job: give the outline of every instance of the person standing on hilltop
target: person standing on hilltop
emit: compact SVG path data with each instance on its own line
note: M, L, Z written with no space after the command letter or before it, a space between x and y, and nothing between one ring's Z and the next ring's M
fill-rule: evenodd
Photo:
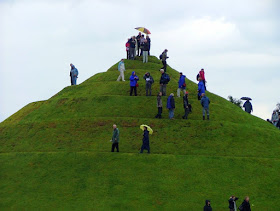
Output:
M201 98L201 95L206 92L205 91L204 85L201 78L199 76L198 81L199 79L198 88L198 100L202 99Z
M174 98L174 94L172 93L171 93L167 100L167 108L169 111L169 119L174 119L175 102Z
M161 71L160 69L162 76L161 74L160 83L160 91L164 97L165 95L166 97L166 89L168 82L169 84L170 79L169 75L167 73L166 74L162 68Z
M130 45L129 49L130 59L133 60L135 59L135 47L136 43L135 36L133 36L129 41L129 45Z
M245 108L245 112L246 112L250 114L252 114L250 113L254 110L253 109L252 105L249 100L248 100L244 103L243 107Z
M119 152L119 130L115 124L113 126L113 133L111 143L112 141L112 147L111 152L114 152L115 148L117 149L117 152Z
M178 82L177 97L180 97L181 90L184 94L186 89L186 84L185 80L186 76L182 74L184 73L180 72L180 76Z
M152 85L154 82L153 78L148 71L143 77L143 78L146 82L146 96L151 96L152 94L151 89L152 91Z
M208 97L206 97L205 93L202 93L201 104L203 108L203 120L205 120L205 112L207 115L207 120L209 120L209 107L210 101Z
M161 113L162 115L162 99L161 98L162 94L160 91L157 97L157 102L158 114L154 117L157 118L161 119L162 118Z
M128 41L126 43L125 48L126 46L127 59L130 59L129 49L130 47L129 38Z
M271 118L271 121L274 126L276 126L279 120L278 114L277 114L276 110L274 110Z
M121 60L118 65L118 70L120 73L119 77L118 77L117 81L120 81L121 78L123 82L124 81L125 81L124 77L124 73L125 69L124 59L121 59Z
M147 63L148 61L148 54L149 48L147 40L144 40L143 49L142 48L143 52L143 63Z
M206 82L204 69L202 68L199 73L199 77L200 77L204 85L204 88L206 92Z
M143 143L141 147L141 149L140 153L143 153L143 149L144 151L145 149L149 152L147 153L150 153L149 136L149 132L147 128L148 127L144 127L143 140L142 138Z
M160 69L164 69L164 72L168 71L166 70L167 68L167 62L166 61L169 57L167 55L168 50L166 48L160 56L161 61L162 60L163 67Z
M150 56L150 53L151 41L150 37L147 35L146 34L146 38L148 45L148 56Z
M136 47L137 50L137 53L134 55L140 56L140 39L142 36L141 32L140 31L136 38L137 45L137 49Z
M70 66L71 68L70 73L71 81L71 85L76 85L76 83L78 76L78 71L76 67L75 69L75 67L71 62Z
M134 89L134 95L137 96L137 84L138 86L137 82L139 79L135 72L136 71L133 71L131 76L130 77L130 95L131 97Z

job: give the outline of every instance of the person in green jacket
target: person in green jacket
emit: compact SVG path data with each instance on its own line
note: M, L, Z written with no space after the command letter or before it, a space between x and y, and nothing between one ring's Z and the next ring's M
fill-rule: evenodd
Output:
M114 152L115 148L117 149L117 152L119 152L119 144L118 146L119 142L119 130L115 124L113 126L113 134L111 142L112 140L112 148L111 152Z

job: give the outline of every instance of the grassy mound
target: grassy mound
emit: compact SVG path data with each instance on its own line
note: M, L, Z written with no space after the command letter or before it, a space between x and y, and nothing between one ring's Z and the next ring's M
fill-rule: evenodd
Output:
M277 210L280 185L279 179L280 167L280 131L264 121L248 114L224 99L209 92L207 94L211 101L210 110L211 121L202 121L202 111L200 103L196 98L197 85L187 79L187 88L190 94L190 101L193 106L193 111L188 120L182 120L183 111L182 98L176 98L175 121L168 120L168 111L164 109L163 120L154 119L156 112L156 95L159 89L160 61L155 57L149 57L149 63L144 64L139 60L125 62L127 70L125 74L126 82L117 82L118 73L116 64L106 72L97 74L78 86L67 87L48 100L31 103L0 124L0 208L17 209L55 208L60 209L105 209L194 210L202 209L205 199L211 199L214 210L227 210L227 200L230 195L234 194L240 197L250 195L254 210ZM143 123L148 124L154 129L154 133L150 138L152 155L138 155L141 144L142 132L138 126ZM110 153L110 141L113 123L117 124L120 131L120 153ZM137 97L129 97L129 75L135 70L140 79ZM148 70L155 80L152 97L145 97L145 83L142 77ZM172 77L167 89L168 93L176 93L179 73L168 66L168 74ZM162 98L165 107L167 97Z

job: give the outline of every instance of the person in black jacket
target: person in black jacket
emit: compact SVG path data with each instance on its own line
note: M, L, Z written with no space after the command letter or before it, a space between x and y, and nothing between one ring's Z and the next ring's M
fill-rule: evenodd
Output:
M166 90L167 84L168 84L170 80L169 75L165 73L164 69L162 69L160 70L162 75L161 74L160 83L160 91L164 97L165 95L166 97Z
M148 71L143 77L143 78L146 82L146 96L151 96L152 94L151 89L152 91L152 85L154 82L153 78Z
M205 204L206 204L204 207L204 211L212 211L212 206L211 208L210 200L206 200Z
M150 50L151 44L151 40L147 34L146 38L148 45L148 54L150 57Z
M143 52L143 63L147 63L148 61L148 54L149 48L147 40L145 40L143 46L142 50Z
M243 202L240 206L239 209L243 211L251 211L249 200L249 198L250 197L246 196Z
M181 118L186 119L188 118L189 110L189 105L188 96L188 92L185 92L185 94L183 98L183 106L185 110L185 115Z
M129 41L130 47L129 46L129 51L130 59L133 60L135 59L135 50L136 40L134 35Z
M236 201L239 199L233 195L232 195L228 201L229 203L229 207L230 211L236 211Z
M143 139L142 140L143 142L140 153L144 153L143 152L144 149L148 150L148 153L150 153L149 137L149 130L148 132L147 127L144 127Z
M279 115L279 119L277 124L276 125L277 128L280 129L280 113Z

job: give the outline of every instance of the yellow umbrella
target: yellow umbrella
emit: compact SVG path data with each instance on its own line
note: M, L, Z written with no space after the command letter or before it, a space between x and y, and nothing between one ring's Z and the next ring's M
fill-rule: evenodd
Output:
M146 34L151 34L151 32L147 29L143 27L139 27L135 28L135 29Z
M151 135L153 132L153 131L150 126L142 124L140 127L140 129L144 131L144 127L147 127L147 129Z

